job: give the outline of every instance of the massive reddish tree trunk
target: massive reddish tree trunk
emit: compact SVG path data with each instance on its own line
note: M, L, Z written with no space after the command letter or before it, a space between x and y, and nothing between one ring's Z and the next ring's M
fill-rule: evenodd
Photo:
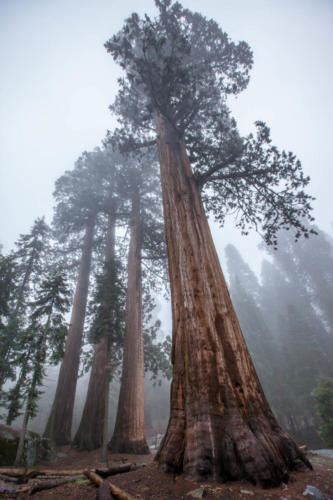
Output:
M144 407L144 363L142 317L141 263L141 246L142 242L139 192L133 196L132 207L131 230L128 260L127 310L126 317L126 334L125 338L121 384L115 429L109 446L112 452L126 453L149 454L149 449L145 436Z
M49 437L53 439L57 445L64 445L70 443L71 439L72 420L79 365L85 315L87 302L94 230L94 218L87 222L85 235L83 243L81 260L77 285L75 293L69 330L66 342L64 358L61 364L55 397L53 403L44 434L45 437Z
M156 459L169 471L184 472L190 477L198 479L230 480L243 479L259 483L267 487L288 480L288 470L311 466L294 442L276 421L263 392L248 351L227 289L198 190L186 152L184 142L165 119L157 116L158 142L172 302L173 340L172 352L173 378L171 393L171 412L168 427Z
M105 399L106 387L109 383L109 339L107 335L103 335L95 346L93 359L86 400L79 427L74 439L73 444L80 449L91 450L99 448L102 444L105 413ZM114 215L110 215L105 248L105 270L114 257L115 237L115 219Z

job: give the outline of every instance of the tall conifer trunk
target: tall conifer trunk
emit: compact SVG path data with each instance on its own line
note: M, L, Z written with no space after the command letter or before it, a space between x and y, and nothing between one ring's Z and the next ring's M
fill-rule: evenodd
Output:
M46 335L50 325L52 312L50 312L41 337L39 342L39 346L38 350L36 354L35 365L30 386L28 392L26 404L21 431L15 458L14 463L15 467L16 466L20 465L23 457L24 449L24 443L28 428L28 424L31 417L32 412L31 410L36 398L36 389L38 381L38 372L42 367L45 361L47 348L46 343ZM51 311L52 311L53 302L51 306Z
M144 364L142 316L141 257L142 235L141 229L139 192L133 195L132 205L131 228L128 262L127 306L126 317L126 335L125 339L121 383L115 429L109 446L112 452L126 453L149 454L149 449L145 436L144 407Z
M74 439L73 444L80 449L91 450L99 448L102 444L103 436L103 429L105 414L105 398L106 386L109 382L109 372L108 368L109 356L109 339L107 335L103 335L95 346L93 359L86 400L80 424ZM115 216L113 211L109 218L105 249L105 270L107 266L114 258L115 241Z
M172 350L173 378L171 393L171 412L168 427L156 459L169 471L184 472L191 478L222 480L246 479L267 487L288 480L288 470L311 466L294 442L277 422L268 404L251 360L227 289L198 190L185 149L185 144L165 118L159 115L157 119L158 143L172 302L173 342Z
M64 445L71 442L71 435L73 411L80 359L80 355L87 301L94 231L94 219L92 218L87 222L83 246L78 279L74 299L69 330L66 342L64 357L61 364L55 397L53 403L44 434L45 437L52 438L57 445Z

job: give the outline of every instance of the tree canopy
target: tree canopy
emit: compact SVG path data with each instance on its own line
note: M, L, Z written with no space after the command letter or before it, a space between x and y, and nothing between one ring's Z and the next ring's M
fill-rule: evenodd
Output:
M197 183L201 190L206 209L211 212L222 226L228 213L236 213L236 224L245 235L250 228L255 228L269 244L277 245L276 234L280 228L295 226L297 240L303 233L306 237L310 232L303 219L313 220L310 214L312 197L303 190L309 184L309 178L303 174L301 163L292 152L279 151L271 142L269 127L262 121L256 121L256 132L244 137L240 136L236 123L227 106L227 95L237 94L246 88L252 63L252 52L245 42L233 43L214 21L183 8L178 2L174 3L169 0L155 0L160 15L152 20L148 15L141 19L136 13L127 19L124 28L104 44L107 50L125 71L125 76L119 80L120 91L111 109L117 116L120 124L111 141L117 141L124 150L136 150L144 145L155 144L156 116L161 113L179 136L184 138Z

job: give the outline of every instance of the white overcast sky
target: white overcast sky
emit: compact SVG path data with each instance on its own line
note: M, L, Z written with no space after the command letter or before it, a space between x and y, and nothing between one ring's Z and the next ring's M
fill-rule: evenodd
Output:
M44 215L50 223L52 215L52 194L54 182L65 170L72 168L75 160L85 150L90 150L99 145L107 130L115 125L108 108L115 95L120 71L103 47L104 42L122 26L124 18L133 12L154 14L154 0L0 0L0 99L1 121L0 141L1 189L0 195L1 215L0 241L8 251L20 233L27 232L36 217ZM319 227L331 232L332 215L333 177L331 164L333 99L332 83L333 77L333 0L204 0L184 0L183 5L217 21L234 41L246 40L254 51L254 67L249 87L231 105L242 133L248 133L257 119L266 121L271 128L273 142L279 147L294 151L302 161L305 172L313 178L309 190L317 199L314 213ZM255 236L241 237L230 222L224 230L213 229L219 255L223 258L223 249L228 242L236 244L244 257L257 271L262 254L256 249L259 239Z

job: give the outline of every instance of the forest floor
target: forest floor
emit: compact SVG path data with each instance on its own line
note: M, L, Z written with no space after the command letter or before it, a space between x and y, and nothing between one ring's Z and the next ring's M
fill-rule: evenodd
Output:
M308 457L314 466L312 471L293 473L289 483L273 489L265 490L245 482L216 483L212 482L195 482L187 480L182 476L163 473L153 461L153 455L137 455L115 454L110 453L108 459L108 466L126 463L147 463L146 467L131 472L118 474L109 478L111 482L136 498L147 500L175 500L196 498L234 500L246 499L271 500L291 499L296 500L305 500L303 493L308 485L318 488L324 496L333 497L333 459L325 458L309 453ZM73 470L99 468L107 467L100 459L100 450L89 452L81 452L69 447L62 447L57 450L60 455L55 463L41 463L36 466L37 471L43 468L58 470ZM33 498L38 499L52 500L59 499L88 500L95 500L97 488L87 480L79 480L75 483L65 484L52 489L34 493ZM200 496L193 497L188 493L196 491ZM23 499L27 498L27 494L20 494L17 498ZM2 498L10 498L8 495Z

